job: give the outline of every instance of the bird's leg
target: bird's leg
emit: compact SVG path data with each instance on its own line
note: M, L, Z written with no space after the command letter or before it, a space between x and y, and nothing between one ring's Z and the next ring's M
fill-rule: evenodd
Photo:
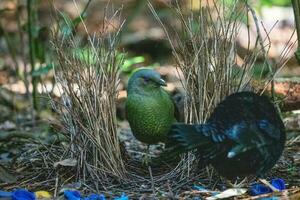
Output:
M150 153L150 146L151 145L147 144L147 148L143 159L142 162L143 165L148 166L150 157L149 155Z

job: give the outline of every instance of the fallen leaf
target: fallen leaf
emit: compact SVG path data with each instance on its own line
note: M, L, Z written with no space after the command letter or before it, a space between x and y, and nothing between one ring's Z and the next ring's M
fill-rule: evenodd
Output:
M247 189L241 188L230 188L232 189L228 189L222 192L221 193L211 197L207 197L206 200L211 200L222 199L231 197L236 196L238 196L242 195L247 192Z

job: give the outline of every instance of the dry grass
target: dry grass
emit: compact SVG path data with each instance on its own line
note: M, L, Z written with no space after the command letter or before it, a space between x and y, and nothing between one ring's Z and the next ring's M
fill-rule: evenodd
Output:
M119 58L117 50L120 27L114 27L115 29L112 34L107 31L111 26L110 21L119 16L119 10L113 14L111 18L106 17L103 22L103 26L98 36L90 36L86 27L83 23L88 35L88 44L83 46L75 35L66 36L61 32L62 28L58 28L54 35L53 44L58 60L58 65L55 71L55 77L56 83L60 86L61 96L61 102L53 102L53 106L59 114L63 127L63 131L67 137L69 145L61 157L61 161L68 158L77 160L76 169L77 179L84 181L93 180L111 181L111 178L118 179L125 177L126 171L121 154L120 146L117 134L116 108L117 88L119 80L119 69L123 61Z
M237 66L237 53L238 49L236 43L240 28L242 19L246 13L246 5L242 5L236 1L231 8L218 1L209 1L206 6L201 8L196 12L181 7L177 1L174 8L176 18L180 20L178 32L167 28L158 17L153 7L150 4L150 8L163 27L173 49L173 54L178 68L183 74L182 86L186 92L185 111L185 121L189 123L197 122L200 123L205 121L218 102L231 93L249 88L252 75L252 69L256 60L265 47L260 46L257 38L255 43L254 50L246 56L242 66ZM251 42L250 34L248 34L249 46Z

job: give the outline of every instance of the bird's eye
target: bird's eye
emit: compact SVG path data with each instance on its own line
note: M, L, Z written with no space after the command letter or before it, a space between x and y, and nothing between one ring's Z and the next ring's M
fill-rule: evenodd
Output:
M149 83L150 81L151 80L147 77L144 77L144 81L145 83Z

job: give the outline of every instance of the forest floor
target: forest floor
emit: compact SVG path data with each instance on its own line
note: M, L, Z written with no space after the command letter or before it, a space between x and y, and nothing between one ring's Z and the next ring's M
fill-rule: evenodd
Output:
M1 111L0 136L0 172L2 175L0 178L0 188L4 188L10 190L17 187L24 186L34 191L40 189L48 190L53 193L53 177L49 177L49 182L46 180L40 180L33 178L31 182L26 175L26 167L22 168L19 160L21 155L21 161L34 159L34 155L30 156L24 158L24 149L28 150L38 144L49 146L55 142L57 138L55 130L50 124L56 121L58 117L51 111L50 107L36 114L36 120L32 121L25 95L15 93L1 87L0 91L1 101L5 103L0 106ZM116 186L111 188L110 194L125 192L130 197L134 199L137 198L148 199L154 196L168 199L177 198L181 199L201 197L208 197L226 189L230 189L227 183L209 168L193 174L190 179L187 179L177 182L171 178L170 182L166 181L159 185L160 183L151 184L151 179L161 177L163 173L154 170L152 175L148 169L140 166L147 147L142 143L136 140L132 134L128 123L124 118L124 95L123 100L119 101L117 106L120 117L118 121L119 133L119 137L126 150L126 155L136 162L134 164L135 170L141 170L134 173L145 176L145 184L129 184ZM285 181L287 189L281 192L264 195L259 197L274 197L298 199L300 195L300 113L298 110L283 112L287 135L287 141L285 150L279 162L272 170L268 176L267 180L274 178L280 178ZM163 144L151 145L150 152L150 156L154 157L160 154L163 149ZM230 193L236 193L236 199L257 199L258 195L253 197L246 193L241 194L234 190ZM238 187L249 189L251 184L256 183L256 179L249 179L244 184ZM169 89L174 90L178 84L174 83L170 83ZM282 84L278 84L277 91L284 91ZM78 189L88 192L90 190L81 185ZM77 187L76 183L72 183L63 187ZM47 106L47 100L40 101ZM292 96L296 95L298 90L296 90ZM10 182L10 184L5 184L2 182ZM19 180L26 181L20 183ZM164 77L171 80L172 78Z

